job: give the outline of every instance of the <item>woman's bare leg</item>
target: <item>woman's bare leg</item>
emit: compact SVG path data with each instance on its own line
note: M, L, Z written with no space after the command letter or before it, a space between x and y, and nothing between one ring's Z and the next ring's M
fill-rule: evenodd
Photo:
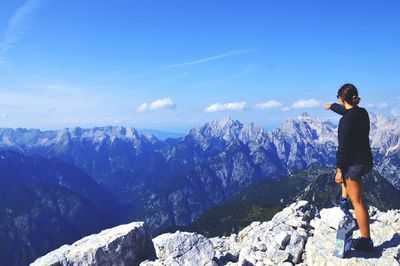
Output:
M347 198L348 196L348 192L347 194L346 188L343 182L342 184L342 196L343 198Z
M367 238L370 237L369 214L366 208L363 197L363 187L362 180L358 179L354 180L349 178L343 179L344 184L347 192L354 207L356 218L360 231L361 237Z

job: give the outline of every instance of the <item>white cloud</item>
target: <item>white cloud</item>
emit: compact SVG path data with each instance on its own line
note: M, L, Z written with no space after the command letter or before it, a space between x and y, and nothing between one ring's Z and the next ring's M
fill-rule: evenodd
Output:
M149 110L154 110L158 109L167 108L172 109L176 107L176 104L169 98L164 98L162 99L158 99L154 101L149 103L145 102L138 106L137 111L138 112L143 112Z
M147 110L149 105L146 101L145 103L143 103L137 107L137 112L143 112Z
M4 63L5 60L1 58L5 53L8 50L14 47L19 41L24 33L27 29L29 25L29 21L33 14L37 11L40 6L41 0L27 0L17 9L9 21L2 41L0 44L0 61Z
M246 105L246 103L245 101L241 101L241 102L220 103L215 103L207 107L204 111L207 112L214 112L230 110L243 110Z
M261 109L266 109L275 108L279 107L283 105L281 102L275 100L272 100L268 101L261 103L255 105L256 108Z
M315 99L300 99L293 103L290 107L288 106L282 108L281 110L284 111L288 111L292 109L296 109L311 108L317 107L321 106L322 102Z
M381 109L389 107L387 106L389 105L385 102L382 102L378 104L377 107Z
M291 108L297 109L308 108L317 107L321 105L321 102L317 100L313 99L302 99L297 101L292 104Z
M388 104L385 102L380 102L382 103L374 104L367 104L367 107L370 108L376 108L383 109L388 107Z

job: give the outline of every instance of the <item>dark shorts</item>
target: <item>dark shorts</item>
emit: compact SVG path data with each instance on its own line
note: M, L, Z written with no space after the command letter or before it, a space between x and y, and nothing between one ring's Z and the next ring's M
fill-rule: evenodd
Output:
M342 175L344 179L348 178L355 179L359 179L363 177L363 176L367 174L372 170L372 166L371 165L363 164L352 164L354 165L350 165L347 171L347 172Z

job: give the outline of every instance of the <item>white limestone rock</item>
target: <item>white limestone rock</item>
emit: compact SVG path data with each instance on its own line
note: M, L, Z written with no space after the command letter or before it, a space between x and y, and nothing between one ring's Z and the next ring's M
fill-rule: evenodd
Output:
M211 243L212 241L214 252L215 250L215 258L214 258L217 263L220 264L224 265L230 262L237 262L239 257L239 253L240 251L236 243L237 241L237 234L233 234L229 236L217 237L210 238Z
M217 265L213 261L215 253L212 242L207 238L200 234L189 232L182 232L178 230L174 233L164 233L154 238L153 241L156 253L158 259L154 262L146 261L140 264L141 266L146 265L211 265Z
M101 231L100 233L87 236L70 245L64 245L42 257L39 258L32 263L31 266L88 265L137 265L142 261L146 259L155 257L155 252L151 237L150 231L144 222L132 222L132 223L121 225Z
M332 228L336 229L337 230L341 224L342 225L349 217L355 219L355 217L352 212L348 213L346 213L339 208L341 207L333 207L331 208L326 208L321 210L320 213L321 221L323 222ZM351 210L352 211L354 212L355 211Z
M238 262L239 265L290 265L298 263L302 260L305 242L309 237L311 230L309 223L318 213L316 207L311 205L306 201L299 201L292 204L274 216L271 221L261 222L254 222L240 231L237 237L237 243L240 250Z
M291 235L289 244L286 246L285 251L287 251L290 256L289 257L290 261L296 264L299 262L300 262L303 251L304 250L305 242L303 238L297 231L293 231L292 235Z
M290 236L288 232L284 231L276 235L275 239L274 239L277 244L278 244L281 249L284 249L289 241L290 241Z
M373 207L369 207L370 221L370 225L371 237L374 242L375 249L375 253L365 253L360 251L352 250L347 258L342 259L334 256L335 243L337 230L331 223L326 223L326 217L334 217L333 213L339 213L332 208L320 210L321 219L315 219L314 226L315 226L314 235L309 238L305 246L305 261L307 265L355 265L359 266L368 265L400 265L400 210L392 210L385 212L381 212ZM360 237L360 230L355 230L353 234L353 238ZM332 224L337 225L337 221ZM324 221L321 218L325 216Z
M208 238L198 233L176 231L175 233L166 233L158 236L148 243L153 243L153 257L139 257L147 260L141 262L139 266L163 266L198 265L211 266L228 265L232 266L271 265L297 265L301 266L318 265L399 265L400 257L400 210L390 210L386 212L381 212L375 207L369 206L371 235L376 247L376 253L368 254L352 250L349 258L341 259L334 256L335 243L337 228L346 219L346 214L337 207L319 210L314 206L305 201L299 201L293 203L279 212L269 221L256 221L244 228L239 233L228 236ZM123 255L129 256L138 247L122 250L127 254L117 253L121 250L114 244L110 244L103 248L104 244L99 244L103 256L109 256L102 262L100 258L92 259L94 251L85 247L86 240L82 242L82 244L76 247L82 249L81 253L69 246L63 246L58 251L48 254L46 260L39 259L37 265L87 265L128 265L120 259ZM357 229L353 235L353 239L361 235ZM354 218L354 211L350 210L347 215ZM109 249L116 249L117 251L104 254ZM132 265L138 265L136 260ZM97 240L103 243L105 240Z

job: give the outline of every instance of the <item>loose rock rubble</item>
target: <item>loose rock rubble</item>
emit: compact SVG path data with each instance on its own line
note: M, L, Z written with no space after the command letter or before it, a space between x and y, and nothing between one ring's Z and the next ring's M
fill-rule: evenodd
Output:
M151 239L148 234L145 226L134 223L122 230L118 227L112 228L98 234L87 237L69 246L64 246L35 261L34 265L138 265L142 266L179 265L198 265L211 266L228 265L232 266L243 265L279 265L283 266L296 265L400 265L400 210L390 210L386 212L381 212L375 207L369 206L371 237L374 241L377 252L370 254L352 250L348 258L342 259L334 256L337 227L349 216L355 218L353 209L346 214L337 207L319 210L307 201L299 201L293 203L278 213L269 221L256 221L244 228L237 234L232 234L228 236L208 238L198 233L177 231L173 233L165 233ZM360 236L359 230L354 230L353 238ZM151 243L146 246L142 243ZM94 245L97 240L98 244Z

